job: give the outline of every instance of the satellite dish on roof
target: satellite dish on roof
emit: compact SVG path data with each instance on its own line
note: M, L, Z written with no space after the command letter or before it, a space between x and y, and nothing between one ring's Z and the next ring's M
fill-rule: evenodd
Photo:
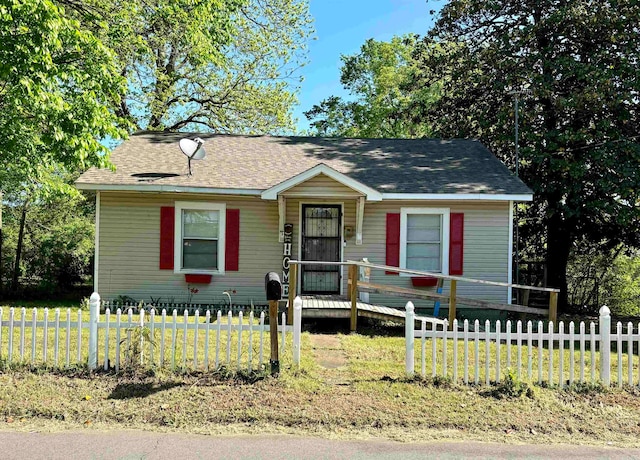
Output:
M204 142L201 138L188 139L186 138L179 141L179 146L182 152L187 156L188 160L189 176L193 175L192 174L191 169L191 160L200 160L205 158L206 152L203 146Z

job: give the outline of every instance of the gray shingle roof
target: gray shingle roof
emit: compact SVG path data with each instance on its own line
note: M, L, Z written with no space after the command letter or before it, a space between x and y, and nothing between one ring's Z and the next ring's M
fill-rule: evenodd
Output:
M141 185L146 184L191 187L264 190L322 163L382 193L418 193L439 194L464 193L497 194L532 194L531 190L517 178L488 150L479 141L460 139L448 140L426 139L349 139L302 137L245 136L176 133L137 133L114 150L110 159L116 167L116 171L92 168L80 176L76 183L86 190L98 185ZM186 137L200 137L205 141L206 159L192 162L193 176L187 176L187 160L178 147L178 141Z

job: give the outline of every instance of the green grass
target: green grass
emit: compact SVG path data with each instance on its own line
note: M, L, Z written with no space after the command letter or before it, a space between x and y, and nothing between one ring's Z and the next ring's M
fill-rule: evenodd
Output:
M95 427L102 429L137 429L199 433L288 433L341 438L383 438L404 441L425 441L434 439L483 440L506 442L605 444L640 447L640 393L637 388L607 389L592 384L576 385L570 389L546 388L531 382L512 378L502 385L463 385L444 378L407 378L404 374L404 342L402 338L357 335L338 335L340 345L347 359L347 366L335 369L323 369L315 360L322 350L312 351L312 335L304 333L301 369L291 368L291 347L282 358L280 378L272 378L265 373L250 374L225 367L216 372L135 369L118 374L101 372L89 373L83 368L52 371L41 368L16 367L0 373L0 429L53 430Z
M249 331L242 331L242 350L238 360L238 332L233 331L229 334L225 326L228 320L227 315L222 315L219 341L220 347L216 357L216 347L218 336L217 320L210 323L208 355L206 351L206 330L198 330L197 347L194 347L195 333L193 329L184 330L184 315L177 315L175 337L172 332L173 316L167 315L164 335L161 326L161 315L156 315L152 332L150 322L150 315L145 315L144 327L139 326L138 315L133 315L130 327L120 329L119 337L115 326L117 319L116 314L111 314L108 345L109 368L115 367L118 344L120 351L120 368L125 368L127 361L138 362L155 367L165 367L174 370L207 370L215 367L216 358L219 364L229 368L249 370ZM89 311L59 309L58 361L55 360L56 341L55 335L56 309L29 309L24 311L25 317L24 340L21 327L23 310L15 307L13 339L10 346L9 328L4 326L0 340L0 358L5 366L44 365L55 368L67 368L67 334L69 338L69 365L86 364L88 359L89 328L82 328L80 335L80 352L78 355L78 330L76 325L80 314L84 325L89 323ZM260 351L259 314L252 321L255 328L251 336L251 370L258 370ZM46 314L48 321L46 347L43 327L36 327L35 346L36 353L32 356L32 344L33 338L31 325L34 311L38 322L43 322ZM103 368L105 361L105 329L98 330L98 365ZM268 331L264 331L263 363L268 362L269 344ZM10 308L3 308L1 318L9 322ZM127 314L121 314L121 324L129 325ZM286 349L291 350L291 334L287 333ZM69 313L72 324L68 335L66 326ZM198 320L200 325L206 325L206 317L202 314ZM196 323L195 315L189 314L188 324ZM243 325L249 325L249 314L243 317ZM234 316L231 323L238 324L238 316ZM107 319L103 313L99 321L103 322ZM226 360L228 343L230 359ZM164 343L163 353L160 349Z

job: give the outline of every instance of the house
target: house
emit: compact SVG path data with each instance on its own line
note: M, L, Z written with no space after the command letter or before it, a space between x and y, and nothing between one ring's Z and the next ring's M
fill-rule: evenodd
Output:
M185 302L190 296L195 303L224 302L223 290L232 294L233 303L265 303L264 276L269 270L282 273L288 259L342 261L366 258L377 263L501 282L511 282L513 202L532 200L532 191L476 140L454 140L354 139L154 133L137 133L114 150L111 158L116 170L91 168L76 181L78 189L96 192L95 290L108 299L124 294L137 299ZM346 294L347 278L344 267L306 266L300 270L297 288L303 294ZM503 303L511 301L509 288L458 283L459 295ZM206 158L191 162L192 175L188 174L187 159L178 146L179 140L199 136L205 141ZM408 287L431 282L377 270L372 273L372 282ZM406 299L371 294L371 301L391 306L405 305Z

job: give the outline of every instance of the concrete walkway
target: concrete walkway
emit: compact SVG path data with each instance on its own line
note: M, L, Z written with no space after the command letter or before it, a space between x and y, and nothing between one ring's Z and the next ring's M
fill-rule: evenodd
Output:
M36 433L0 432L0 456L3 460L24 459L95 459L99 460L122 459L128 460L185 459L368 459L505 459L640 459L640 449L622 449L598 447L492 444L472 442L440 442L419 444L382 441L346 441L288 436L251 436L221 437L124 431L113 432L81 431L80 432Z

